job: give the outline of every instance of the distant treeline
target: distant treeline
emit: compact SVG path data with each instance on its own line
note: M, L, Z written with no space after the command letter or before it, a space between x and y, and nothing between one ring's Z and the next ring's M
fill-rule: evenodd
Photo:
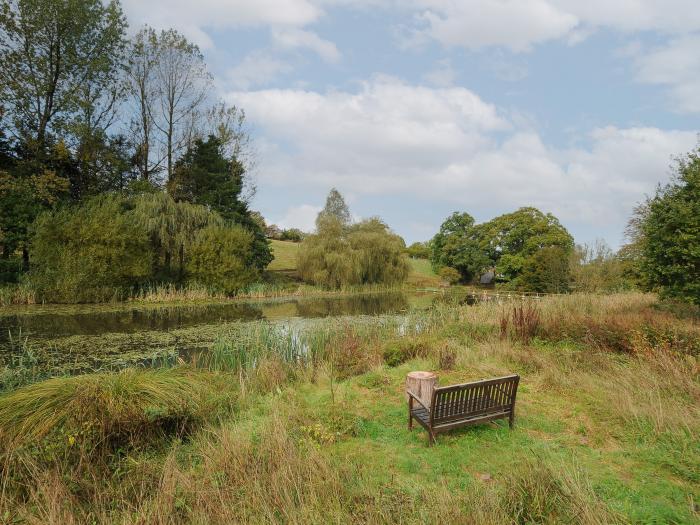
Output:
M434 269L447 281L467 283L482 282L513 289L553 293L562 293L572 291L609 292L635 288L660 292L662 296L700 304L700 147L677 159L671 183L658 188L655 194L637 206L625 232L627 242L615 253L602 239L591 245L575 245L573 238L554 216L528 206L477 225L469 213L455 212L444 221L438 233L429 242L413 244L406 249L408 256L430 258Z

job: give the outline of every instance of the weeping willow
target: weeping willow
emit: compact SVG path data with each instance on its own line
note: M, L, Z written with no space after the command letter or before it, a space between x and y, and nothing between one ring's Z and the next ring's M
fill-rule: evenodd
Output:
M209 226L224 226L224 221L220 215L204 206L192 204L185 202L177 202L165 192L139 195L134 200L133 214L138 224L147 231L153 247L155 255L153 259L153 274L162 278L175 277L181 279L184 275L186 252L200 230ZM177 269L173 269L173 261L177 257Z
M405 281L409 272L409 265L403 253L404 244L402 238L388 230L388 226L378 219L374 218L347 227L337 220L324 220L319 222L317 233L306 238L301 246L298 261L298 271L302 280L330 288L338 288L366 284L379 284L394 285Z

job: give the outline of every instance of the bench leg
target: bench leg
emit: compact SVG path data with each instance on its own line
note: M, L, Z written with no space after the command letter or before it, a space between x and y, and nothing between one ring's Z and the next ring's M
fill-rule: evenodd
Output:
M409 396L408 407L408 430L412 432L413 424L413 420L411 412L412 410L413 403L413 399Z
M436 444L436 436L432 431L428 431L428 446L430 447L434 444Z
M514 410L512 410L509 416L509 425L510 429L513 429L514 423Z

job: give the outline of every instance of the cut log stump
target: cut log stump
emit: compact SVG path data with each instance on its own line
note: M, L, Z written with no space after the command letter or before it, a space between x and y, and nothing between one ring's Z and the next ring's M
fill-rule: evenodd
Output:
M421 401L425 408L432 406L431 405L433 389L437 387L438 378L435 373L423 371L414 371L407 374L406 381L406 392L410 392ZM408 398L408 394L406 394L407 400Z

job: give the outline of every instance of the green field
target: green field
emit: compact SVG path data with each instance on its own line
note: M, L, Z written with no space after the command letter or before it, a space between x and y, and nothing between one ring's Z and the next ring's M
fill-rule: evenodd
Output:
M274 259L268 267L268 270L273 271L295 271L297 267L297 255L299 251L300 243L288 241L271 240L271 246L274 257Z

